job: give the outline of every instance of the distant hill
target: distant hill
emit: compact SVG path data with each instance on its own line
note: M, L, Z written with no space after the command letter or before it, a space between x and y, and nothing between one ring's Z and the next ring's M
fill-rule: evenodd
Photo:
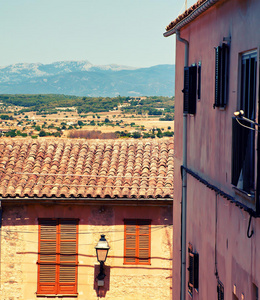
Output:
M149 96L174 96L175 65L158 65L147 68L137 68L115 65L96 66L87 61L64 61L50 64L30 63L32 64L16 64L4 67L0 67L0 94L60 94L95 97L101 96L104 97L114 97L118 95L125 96L140 96L144 95Z

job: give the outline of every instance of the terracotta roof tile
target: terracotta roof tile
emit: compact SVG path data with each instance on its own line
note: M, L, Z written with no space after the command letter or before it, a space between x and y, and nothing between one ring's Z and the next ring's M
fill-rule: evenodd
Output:
M0 144L0 196L4 197L51 198L69 198L73 197L94 198L151 198L164 197L169 198L173 197L174 147L173 140L95 140L46 140L1 139Z

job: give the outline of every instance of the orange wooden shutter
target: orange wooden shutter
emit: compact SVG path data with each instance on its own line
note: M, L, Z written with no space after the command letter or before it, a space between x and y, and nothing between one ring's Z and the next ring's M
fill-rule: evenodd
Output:
M39 254L38 265L38 289L37 293L44 294L51 294L56 293L57 286L57 282L56 278L57 274L57 220L40 220L39 229Z
M139 243L138 248L139 253L138 254L139 260L139 264L149 264L150 262L150 222L146 221L141 221L139 225L138 226Z
M125 243L124 258L125 256L124 263L127 264L150 264L150 243L151 245L150 236L150 226L151 220L125 220Z
M77 232L77 220L61 220L59 226L60 239L59 248L59 254L60 252L59 261L59 283L58 294L69 294L73 293L73 294L77 292Z
M76 294L77 290L77 261L78 231L77 220L61 219L59 220L43 219L39 221L39 248L38 271L38 294Z
M136 262L136 245L137 241L136 230L136 221L134 220L127 220L125 224L125 263L135 264Z

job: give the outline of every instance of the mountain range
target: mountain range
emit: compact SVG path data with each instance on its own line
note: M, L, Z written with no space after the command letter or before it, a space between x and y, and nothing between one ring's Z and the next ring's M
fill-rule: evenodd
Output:
M33 63L23 63L15 64L3 67L0 67L0 94L60 94L96 97L101 96L105 97L126 96L174 96L175 65L158 65L146 68L137 68L113 64L101 66L92 64L88 61L62 61L49 64Z

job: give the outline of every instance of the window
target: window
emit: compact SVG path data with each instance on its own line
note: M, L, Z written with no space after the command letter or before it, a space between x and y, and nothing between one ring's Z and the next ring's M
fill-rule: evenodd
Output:
M255 193L256 185L255 175L256 153L255 138L255 134L254 125L246 121L233 118L232 131L232 184L254 197ZM242 56L241 61L240 97L240 102L239 109L244 110L244 116L249 119L255 121L256 115L256 87L257 65L257 56L255 51Z
M184 67L184 89L182 90L184 98L183 107L183 112L189 114L196 114L196 109L197 89L197 66L192 66L188 67Z
M227 104L228 96L228 88L229 66L229 45L224 43L223 42L222 46L218 46L215 50L215 101L213 107L220 107L225 108Z
M150 264L150 254L151 234L151 230L150 226L151 222L150 220L124 220L125 227L124 232L125 232L124 259L124 264Z
M74 219L39 219L39 239L38 262L38 287L37 294L77 294L77 268L78 226L78 221Z
M224 300L224 286L221 281L218 280L217 291L218 298L216 299L220 300Z
M194 253L192 249L192 245L190 243L188 250L188 255L189 259L188 264L189 262L188 273L188 291L191 296L193 295L193 289L194 289L198 290L199 284L199 255L198 253Z

